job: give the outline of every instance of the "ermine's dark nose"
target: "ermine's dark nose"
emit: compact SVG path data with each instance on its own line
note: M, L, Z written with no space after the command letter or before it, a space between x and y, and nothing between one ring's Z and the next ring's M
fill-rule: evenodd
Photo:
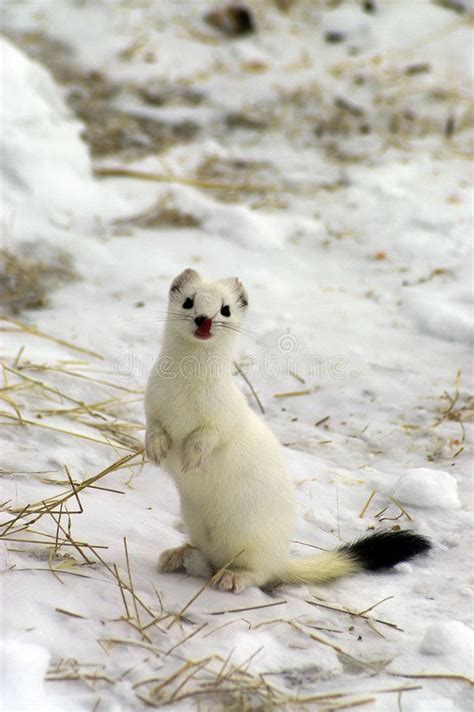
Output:
M194 321L197 326L200 327L208 317L203 315L199 315L201 316L196 317Z

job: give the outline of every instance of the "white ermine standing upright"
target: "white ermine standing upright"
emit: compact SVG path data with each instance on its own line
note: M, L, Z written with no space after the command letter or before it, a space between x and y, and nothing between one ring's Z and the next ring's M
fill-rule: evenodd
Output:
M235 338L248 304L247 293L238 278L231 278L213 282L205 280L193 269L186 269L172 282L162 350L150 376L146 393L146 450L148 457L172 476L178 488L189 544L162 552L158 568L163 572L173 572L183 567L185 556L191 547L199 550L215 573L212 583L217 589L239 592L250 586L274 585L280 583L320 583L364 569L374 571L390 567L430 548L428 540L411 531L379 532L328 553L309 558L289 558L289 547L295 519L294 490L287 472L281 446L263 421L255 414L234 382L232 356Z

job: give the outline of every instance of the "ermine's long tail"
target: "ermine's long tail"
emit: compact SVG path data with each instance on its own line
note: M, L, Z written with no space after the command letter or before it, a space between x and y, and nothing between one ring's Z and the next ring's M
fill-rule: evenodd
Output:
M430 549L431 545L428 539L414 532L408 530L404 531L381 531L362 538L350 544L345 545L334 551L308 558L296 559L290 559L281 578L281 583L302 584L322 583L363 570L372 571L378 571L391 568L396 565Z

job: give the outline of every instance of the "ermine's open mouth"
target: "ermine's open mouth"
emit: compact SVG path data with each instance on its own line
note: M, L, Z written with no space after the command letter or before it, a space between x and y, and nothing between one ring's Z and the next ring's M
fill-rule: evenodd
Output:
M197 338L205 340L211 338L212 334L211 335L212 319L207 318L194 333Z

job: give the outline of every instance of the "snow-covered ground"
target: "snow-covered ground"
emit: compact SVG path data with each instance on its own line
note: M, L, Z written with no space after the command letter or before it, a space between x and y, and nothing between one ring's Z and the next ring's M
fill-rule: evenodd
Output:
M473 710L471 459L471 261L472 199L468 158L471 43L468 15L431 2L253 3L256 32L230 38L203 20L211 2L36 2L3 2L2 79L2 275L9 255L51 268L41 306L14 311L15 297L5 304L2 333L1 448L2 692L4 710L134 710L152 704L178 709L288 709L447 712ZM251 589L236 597L204 588L203 578L156 573L159 551L184 541L176 492L166 475L143 461L143 387L159 345L170 280L187 265L215 277L239 275L250 294L250 310L236 358L263 403L265 420L282 441L297 492L299 512L294 555L332 547L378 527L411 527L433 539L433 551L386 574L353 576L327 586ZM96 176L97 168L132 171L134 176ZM71 274L51 288L64 263ZM253 408L258 406L244 380L240 380Z

